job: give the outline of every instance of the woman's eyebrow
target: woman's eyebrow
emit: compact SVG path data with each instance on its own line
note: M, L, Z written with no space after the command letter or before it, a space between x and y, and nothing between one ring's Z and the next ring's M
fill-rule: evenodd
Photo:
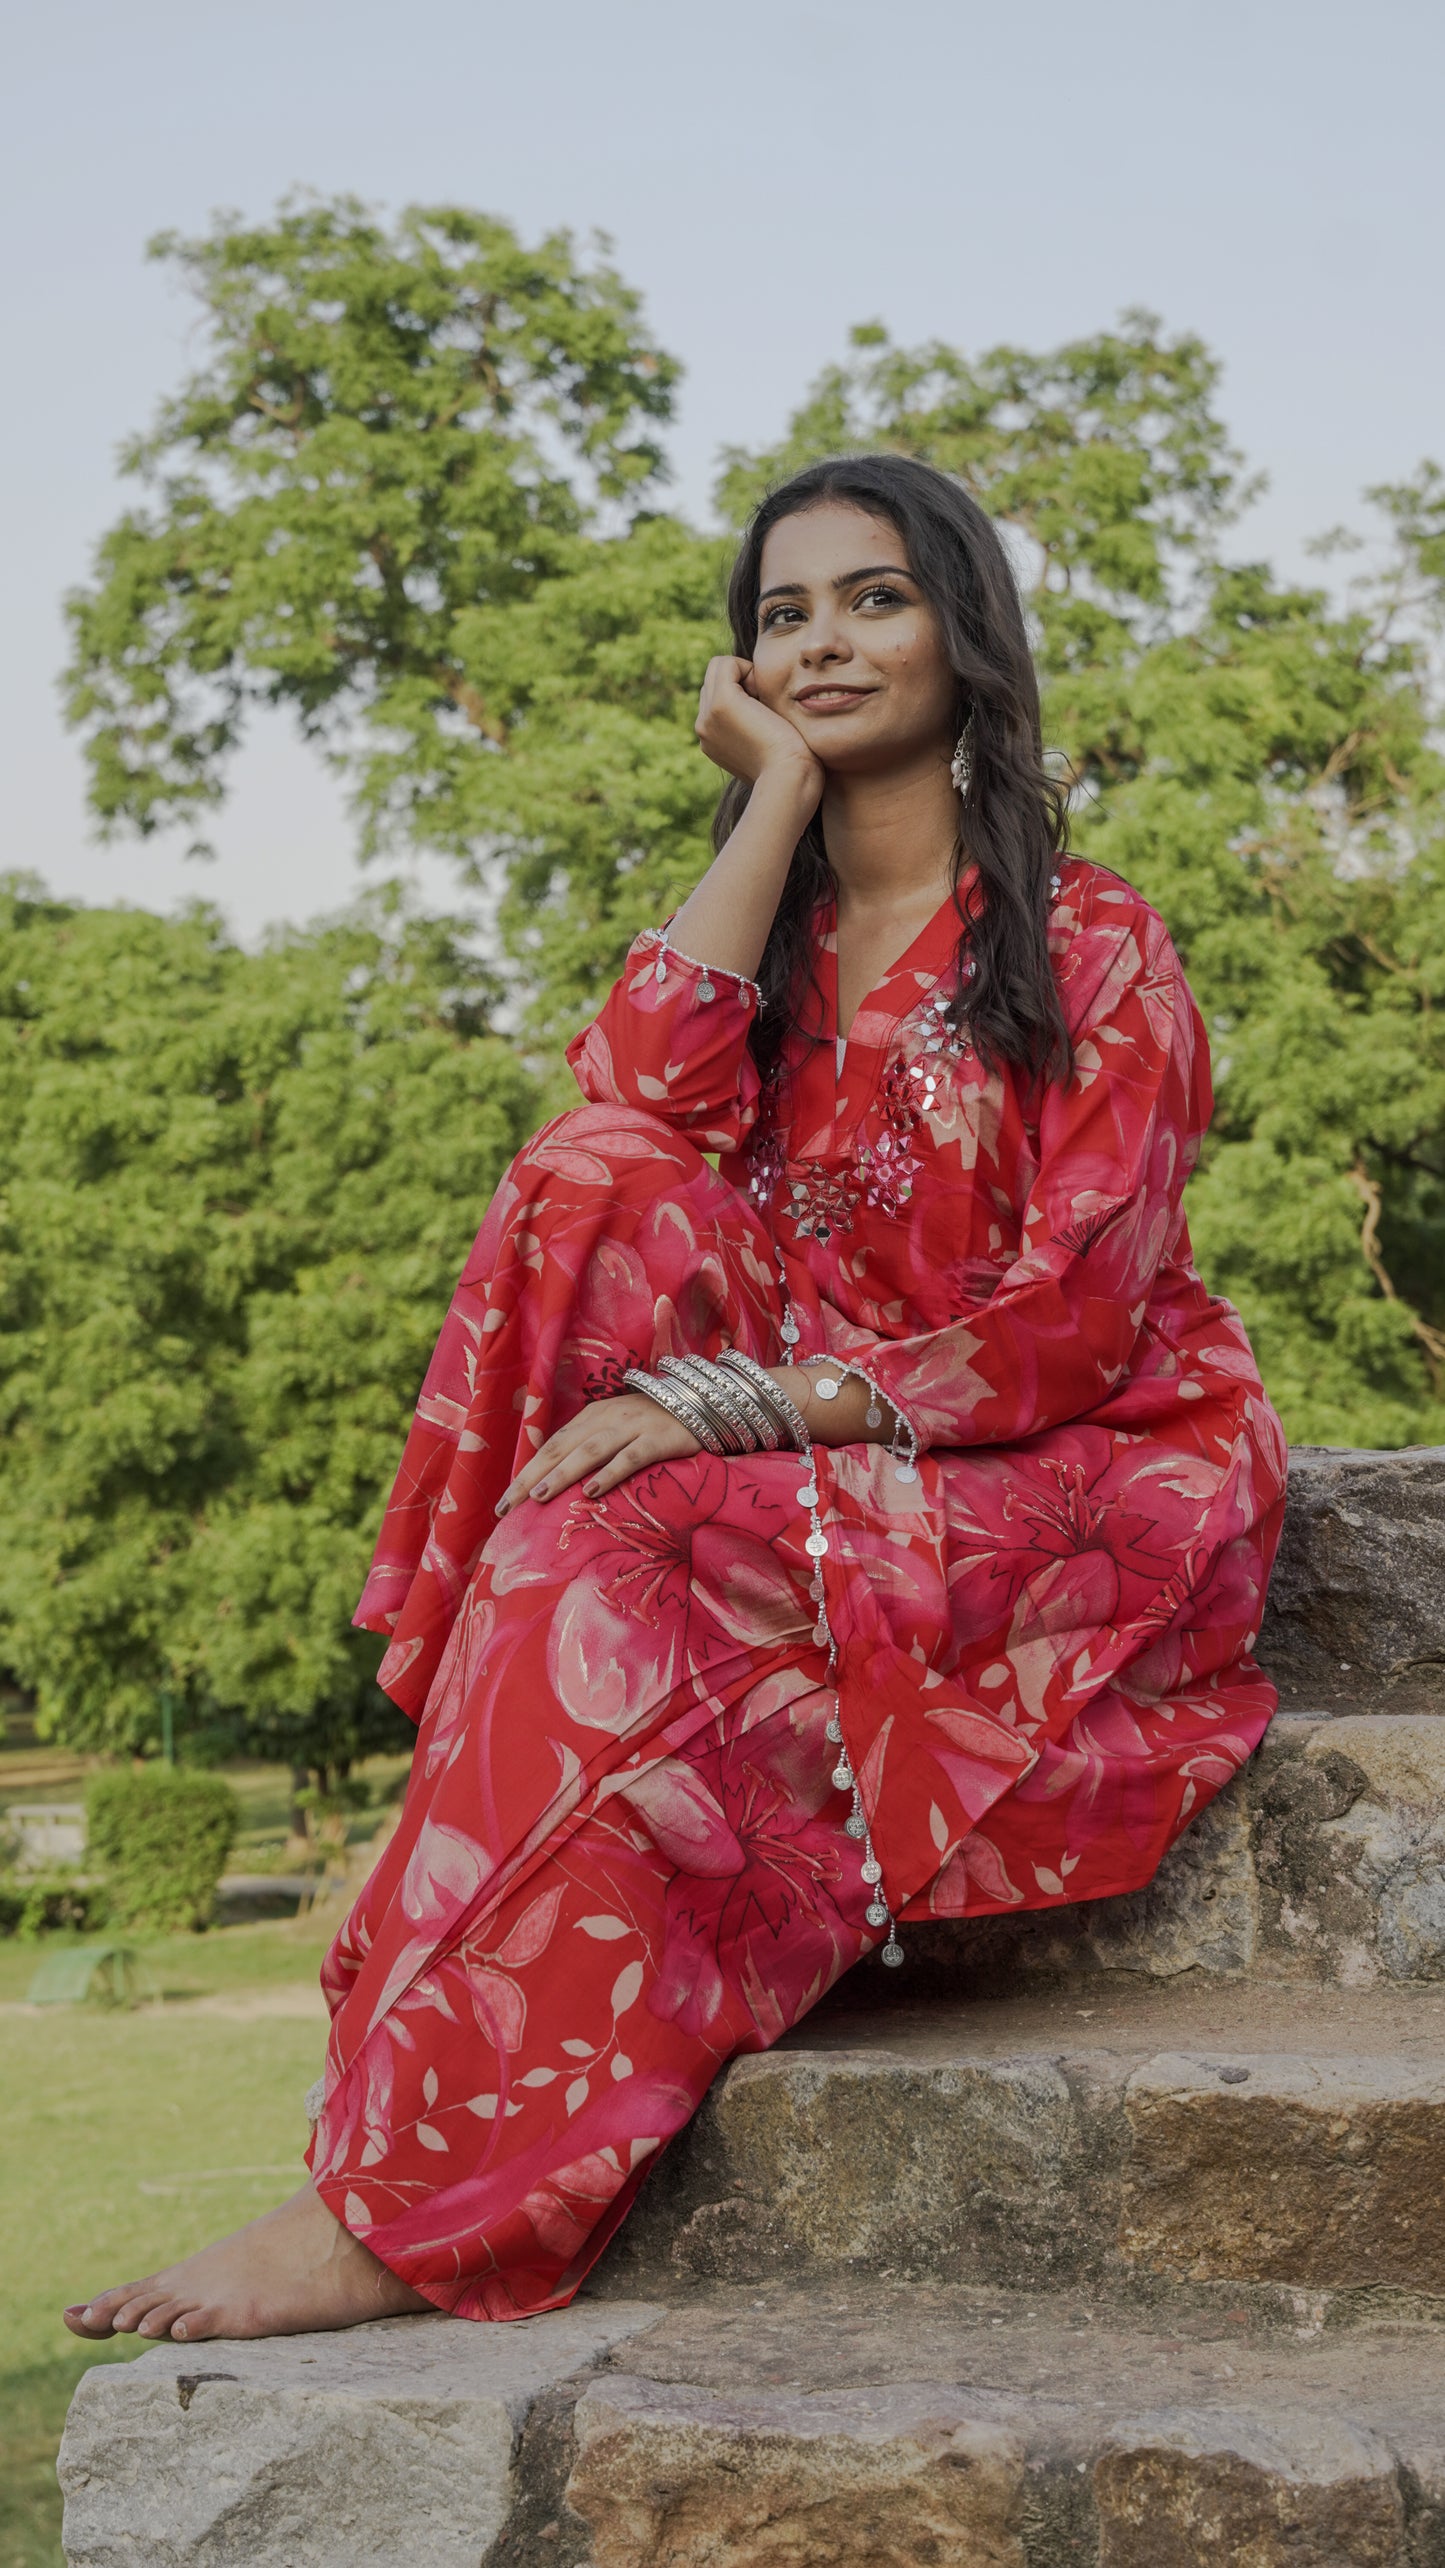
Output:
M862 581L883 576L902 577L911 581L916 577L906 566L895 564L878 564L848 571L834 579L831 585L835 592L840 592ZM807 594L806 585L801 583L777 584L759 593L759 605L774 597L801 597Z
M912 580L914 576L907 567L899 564L876 564L847 572L836 579L832 584L836 593L863 581L885 576L900 577Z

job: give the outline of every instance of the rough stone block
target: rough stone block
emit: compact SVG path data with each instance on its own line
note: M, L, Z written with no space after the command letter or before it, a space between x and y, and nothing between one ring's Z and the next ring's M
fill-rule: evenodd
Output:
M1223 1978L1303 1979L1343 1987L1445 1979L1445 1718L1438 1714L1373 1713L1324 1717L1278 1716L1256 1756L1182 1834L1147 1887L1122 1897L1009 1916L932 1923L904 1929L914 1981L931 1992L996 1993L1028 1982L1124 1972L1165 1980L1194 1970ZM883 1977L871 1964L862 1978Z
M1397 2058L1306 2057L1267 2053L1235 2057L1159 2056L1133 2071L1124 2094L1131 2145L1124 2172L1120 2243L1124 2260L1183 2278L1250 2280L1313 2286L1402 2286L1423 2292L1445 2293L1445 2230L1436 2213L1445 2185L1445 2070Z
M1274 2410L1266 2421L1244 2414L1175 2411L1122 2423L1092 2471L1099 2532L1098 2568L1303 2568L1405 2568L1409 2559L1404 2509L1391 2454L1377 2437L1344 2421L1304 2411Z
M947 2273L962 2279L1030 2272L1041 2279L1088 2270L1096 2251L1096 2231L1082 2200L1082 2136L1073 2094L1057 2062L1046 2057L918 2062L859 2050L817 2055L788 2051L736 2062L711 2093L692 2132L662 2162L632 2216L619 2261L622 2272L671 2271L718 2279L860 2269L899 2275Z
M1445 1686L1445 1448L1413 1448L1398 1452L1299 1447L1291 1449L1288 1506L1259 1643L1260 1657L1278 1679L1305 1690L1358 1691L1369 1678L1434 1692Z
M1419 1981L1445 1978L1445 1719L1432 1715L1364 1715L1309 1724L1280 1721L1268 1736L1252 1776L1254 1860L1258 1886L1258 1962L1265 1973L1319 1978L1343 1986L1363 1986L1379 1980Z
M615 2375L591 2384L577 2410L578 2453L566 2500L589 2529L595 2568L896 2568L1027 2568L1020 2535L1025 2450L1000 2403L937 2384L907 2384L812 2395L789 2391L723 2394Z
M133 2364L100 2366L85 2374L72 2404L59 2459L69 2568L400 2568L475 2568L513 2513L518 2439L535 2400L653 2321L657 2311L620 2302L547 2315L518 2326L491 2328L439 2317L403 2317L328 2335L180 2347L167 2342Z
M1257 1946L1257 1901L1248 1779L1242 1775L1215 1798L1169 1850L1150 1884L1123 1896L974 1920L942 1920L903 1929L910 1966L929 1987L1005 1988L1020 1980L1127 1970L1165 1979L1195 1969L1226 1977L1240 1975L1252 1968Z

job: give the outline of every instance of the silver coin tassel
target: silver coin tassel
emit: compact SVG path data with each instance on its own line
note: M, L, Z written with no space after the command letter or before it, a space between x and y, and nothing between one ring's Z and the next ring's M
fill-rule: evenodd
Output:
M843 1831L863 1848L861 1875L871 1894L864 1918L870 1927L887 1929L880 1960L891 1969L901 1966L906 1956L882 1887L882 1867L875 1852L861 1798L843 1738L841 1722L835 1709L826 1726L825 1737L840 1752L831 1778L835 1789L851 1793L852 1804ZM797 1493L799 1504L807 1511L810 1529L804 1547L814 1565L809 1594L816 1608L814 1641L827 1652L827 1681L834 1682L838 1653L828 1616L822 1562L830 1547L818 1513L819 1492L814 1464L812 1441L804 1424L806 1476ZM798 1361L792 1354L800 1334L788 1294L781 1254L776 1262L783 1291L783 1319L780 1331L789 1363ZM871 1404L876 1405L879 1396L870 1382ZM917 1445L913 1438L909 1463L916 1459ZM869 1423L882 1423L881 1410L875 1421L870 1412ZM916 1469L908 1468L907 1477L916 1477Z

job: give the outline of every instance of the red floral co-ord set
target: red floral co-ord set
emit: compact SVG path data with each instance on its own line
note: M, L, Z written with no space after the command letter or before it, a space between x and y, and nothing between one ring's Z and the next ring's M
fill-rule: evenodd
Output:
M445 2311L503 2320L564 2304L603 2249L651 2164L733 2054L770 2047L885 1933L867 1911L913 1920L1044 1907L1132 1890L1259 1742L1277 1698L1252 1655L1284 1502L1286 1450L1239 1319L1196 1275L1180 1199L1211 1110L1205 1034L1162 921L1123 880L1065 859L1051 915L1051 950L1077 1057L1067 1085L987 1072L945 1017L959 922L950 900L864 1000L838 1056L834 924L822 913L812 1017L765 1088L748 1049L755 986L642 935L598 1018L568 1049L586 1104L546 1125L509 1166L465 1267L422 1391L357 1621L389 1636L380 1682L420 1727L403 1817L323 1967L333 2022L310 2169L325 2203L394 2272ZM815 1449L817 1550L794 1453L668 1461L591 1501L578 1488L495 1515L497 1498L549 1434L633 1367L735 1345L766 1365L824 1352L862 1367L919 1439L916 1476L874 1444Z

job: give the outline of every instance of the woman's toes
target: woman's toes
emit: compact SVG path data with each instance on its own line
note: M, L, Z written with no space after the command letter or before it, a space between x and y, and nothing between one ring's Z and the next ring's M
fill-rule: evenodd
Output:
M215 2311L188 2309L172 2321L169 2333L174 2340L182 2342L197 2342L214 2336L222 2332Z
M173 2322L181 2318L185 2304L172 2297L147 2310L136 2326L135 2333L149 2339L160 2339L174 2333Z
M133 2288L129 2297L121 2301L110 2311L110 2327L115 2334L137 2332L144 2317L160 2303L169 2298L155 2283Z
M107 2336L112 2332L108 2318L99 2319L95 2304L68 2305L62 2312L64 2323L73 2334L90 2339L99 2339Z
M145 2293L147 2286L139 2281L124 2286L113 2287L86 2304L72 2305L63 2312L65 2321L74 2333L93 2338L104 2338L116 2332L116 2314L118 2310L137 2300Z

